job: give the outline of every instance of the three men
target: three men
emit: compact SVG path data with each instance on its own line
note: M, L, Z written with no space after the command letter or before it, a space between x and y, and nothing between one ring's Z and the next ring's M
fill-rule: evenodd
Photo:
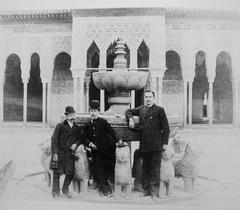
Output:
M115 147L117 140L114 131L109 123L104 119L99 117L99 103L96 99L90 102L90 112L91 118L89 121L84 127L83 136L81 129L74 122L74 111L73 107L66 107L66 111L65 114L67 118L63 123L59 123L56 127L52 137L52 150L53 154L51 167L54 169L54 163L59 163L54 171L52 193L54 198L55 197L60 195L59 182L60 174L64 173L66 175L63 186L62 191L65 196L71 197L68 187L73 177L74 171L74 163L73 152L79 144L83 143L92 149L93 163L93 175L96 182L101 196L109 196L112 192L111 187L109 183L114 182ZM145 102L146 105L133 109L126 110L125 115L130 128L134 129L135 125L133 118L134 115L139 116L140 136L140 149L143 159L143 196L151 196L154 201L157 201L159 196L160 173L161 157L161 153L168 143L169 133L170 132L167 118L163 108L155 104L154 99L155 96L153 90L146 90L144 94Z
M133 118L134 115L139 116L140 132L140 151L142 152L143 160L143 196L151 196L153 200L157 201L159 196L160 172L161 156L161 152L165 147L168 143L169 133L170 132L169 127L168 121L164 109L161 107L156 105L154 101L155 95L152 90L146 90L144 94L145 103L146 105L133 109L126 110L125 115L127 120L129 124L129 127L133 129L135 125Z

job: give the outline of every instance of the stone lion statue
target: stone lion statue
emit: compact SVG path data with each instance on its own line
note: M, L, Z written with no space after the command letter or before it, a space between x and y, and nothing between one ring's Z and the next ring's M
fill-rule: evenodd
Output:
M75 161L75 172L73 184L75 189L76 190L81 193L86 193L88 190L89 169L87 154L84 145L79 145L76 150L75 152L75 156L77 157Z
M132 198L131 197L131 174L130 155L130 150L128 145L127 144L119 145L117 144L116 150L116 154L115 173L115 199L119 199L123 196L128 199Z
M172 140L171 146L173 149L174 153L173 164L183 158L185 152L186 146L187 145L186 141L179 136L180 135L175 135Z
M162 153L161 163L160 172L160 185L159 196L160 198L164 198L166 196L173 196L173 181L175 176L174 175L174 167L172 161L174 154L174 152L171 146L167 146L163 152Z
M200 166L199 158L202 156L203 152L202 148L199 145L191 143L186 144L186 148L183 157L179 160L174 163L175 175L177 177L182 177L184 182L184 190L187 191L194 191L194 190L196 179L199 176Z
M39 146L42 151L41 159L41 163L44 169L45 174L45 178L47 182L48 187L52 187L51 186L52 170L50 170L50 164L52 155L51 146L51 142L49 139L39 144Z

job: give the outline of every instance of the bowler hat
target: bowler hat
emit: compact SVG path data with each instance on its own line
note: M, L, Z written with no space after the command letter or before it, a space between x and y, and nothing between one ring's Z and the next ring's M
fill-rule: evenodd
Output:
M71 106L67 106L65 109L65 115L76 113L73 107Z
M97 100L93 100L89 103L91 104L89 105L91 109L99 109L100 105L99 101Z

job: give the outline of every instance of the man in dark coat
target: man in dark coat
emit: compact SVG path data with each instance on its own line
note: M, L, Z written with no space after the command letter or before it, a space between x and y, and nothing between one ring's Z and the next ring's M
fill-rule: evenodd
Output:
M88 123L84 127L84 131L85 137L90 143L89 145L92 149L93 163L92 161L93 176L94 180L97 184L100 196L110 196L112 192L111 187L109 183L114 181L114 174L115 156L115 152L116 138L115 133L110 124L104 119L99 117L99 102L96 100L92 100L90 104L90 110L91 118Z
M154 103L154 98L155 96L153 90L146 90L144 94L145 101L146 105L133 109L126 110L125 115L131 129L135 127L133 117L134 115L139 116L140 136L140 150L142 154L143 160L143 189L144 191L143 196L151 196L154 201L158 200L159 195L160 173L161 155L161 151L165 148L168 143L169 133L170 132L167 118L164 109Z
M53 179L52 194L53 198L59 197L60 193L60 184L59 186L60 175L65 174L65 177L62 189L62 194L68 198L71 198L71 194L69 192L69 186L73 178L74 174L74 157L75 159L74 152L79 144L86 143L83 137L83 133L80 127L74 123L75 117L75 112L73 106L67 106L65 110L66 120L65 120L57 125L54 131L51 139L52 159L50 167L53 171Z

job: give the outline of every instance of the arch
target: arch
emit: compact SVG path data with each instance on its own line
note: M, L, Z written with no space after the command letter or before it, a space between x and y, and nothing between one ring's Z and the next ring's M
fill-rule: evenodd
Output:
M165 102L166 104L167 109L166 107L168 113L173 113L183 115L183 81L182 74L181 61L180 57L178 53L172 50L166 52L166 71L164 72L163 83L163 106Z
M143 40L140 45L137 51L138 55L137 53L137 64L138 68L148 68L149 66L149 49L144 40Z
M4 101L3 110L4 114L3 119L5 121L23 121L23 85L21 75L21 70L20 66L21 62L19 56L16 54L13 54L9 55L6 61L5 77L4 88Z
M205 52L201 51L196 52L195 61L195 75L193 83L193 87L192 100L193 100L192 105L192 122L195 123L206 123L208 122L207 113L207 109L206 111L207 106L206 101L207 103L209 85L208 82L206 64L206 57Z
M213 86L213 123L219 124L226 123L232 123L233 121L233 101L232 82L231 84L232 78L232 66L231 57L229 53L225 51L221 51L217 56L216 61L216 68L215 72L216 72L214 81Z
M42 83L40 75L40 58L38 54L39 53L33 53L31 57L31 64L30 75L28 83L27 92L28 92L27 97L27 121L34 121L41 122L42 120Z
M140 68L149 68L149 49L144 40L143 40L139 46L137 52L137 67ZM135 106L137 107L144 104L144 97L143 99L144 87L143 89L135 91Z
M181 66L180 57L178 53L172 50L166 52L166 68L167 68L165 72L164 73L164 80L182 80L182 71Z
M100 54L100 50L94 40L88 49L87 52L87 68L97 68L99 67L99 63L100 57L99 59ZM99 70L93 69L89 69L91 70L87 70L86 74L88 75L85 75L90 77L89 90L89 104L91 100L99 100L100 102L100 90L97 88L93 82L92 75L92 73L97 71Z
M54 62L54 66L52 78L51 102L51 123L55 124L59 122L59 117L64 111L65 107L69 105L73 105L73 80L72 73L70 69L71 63L71 57L68 53L64 52L61 52L55 57Z

